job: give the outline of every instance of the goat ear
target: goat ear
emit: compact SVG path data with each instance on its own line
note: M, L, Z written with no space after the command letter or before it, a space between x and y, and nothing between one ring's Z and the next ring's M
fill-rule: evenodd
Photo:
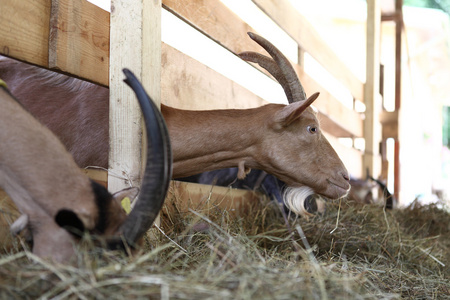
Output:
M61 227L78 237L81 237L84 231L85 231L85 227L83 223L76 213L70 210L66 209L62 209L56 214L55 218L55 222Z
M275 119L276 123L283 127L287 127L294 121L298 119L303 112L308 107L316 100L320 93L315 93L307 99L302 101L299 101L289 104L276 114Z

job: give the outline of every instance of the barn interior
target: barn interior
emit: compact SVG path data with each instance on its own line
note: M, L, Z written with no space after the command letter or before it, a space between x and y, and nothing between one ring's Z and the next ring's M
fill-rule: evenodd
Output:
M240 1L220 0L202 1L170 0L154 1L132 0L93 1L79 0L5 0L0 7L0 55L110 88L110 99L134 99L132 92L123 88L122 67L135 71L156 103L193 110L254 108L268 103L288 103L280 85L261 68L240 59L236 54L248 50L266 53L247 37L247 31L257 32L278 47L291 61L308 96L319 90L320 98L314 103L324 133L347 168L352 178L366 180L368 174L384 183L395 201L394 209L386 209L383 190L375 189L373 203L361 203L352 199L327 200L325 213L300 218L285 211L261 191L223 186L172 181L161 216L146 238L146 244L138 255L130 256L93 249L88 238L84 239L74 266L56 265L33 255L25 239L9 235L9 227L20 214L6 195L0 193L0 239L4 247L0 254L0 296L31 298L117 298L126 294L136 298L194 298L252 299L256 298L373 299L446 299L450 293L450 145L450 90L449 11L445 1L433 1L435 6L403 0L322 0ZM131 101L110 101L109 121L110 137L109 168L105 170L94 166L85 169L86 174L112 191L139 184L143 165L141 127L131 126L140 118L138 106Z

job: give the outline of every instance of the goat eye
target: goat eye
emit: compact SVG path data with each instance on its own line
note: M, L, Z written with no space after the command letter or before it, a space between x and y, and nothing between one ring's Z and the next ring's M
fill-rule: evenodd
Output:
M318 132L318 128L315 126L308 126L307 129L309 133L314 134Z

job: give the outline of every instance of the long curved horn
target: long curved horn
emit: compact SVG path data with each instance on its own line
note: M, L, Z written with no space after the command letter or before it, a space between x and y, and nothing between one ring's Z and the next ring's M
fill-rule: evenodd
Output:
M119 230L128 244L132 246L139 240L152 225L163 205L172 175L172 154L169 136L167 128L161 113L145 91L140 82L130 70L124 69L123 71L126 77L125 81L134 91L139 101L144 118L148 143L147 144L147 159L139 196L135 206Z
M293 103L291 90L284 74L275 61L271 58L256 52L247 51L237 54L241 59L258 64L265 69L281 84L288 99L289 103Z
M298 101L306 100L306 94L303 87L300 82L296 73L289 61L274 45L264 38L252 32L248 32L248 35L268 52L273 59L273 61L269 58L263 55L253 52L244 52L239 55L242 59L257 63L268 71L282 86L290 103Z

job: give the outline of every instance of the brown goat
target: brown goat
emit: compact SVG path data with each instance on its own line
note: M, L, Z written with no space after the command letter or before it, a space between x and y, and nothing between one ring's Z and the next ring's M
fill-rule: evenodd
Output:
M144 92L140 84L131 72L124 70L127 77L126 82L135 90L142 108L147 131L148 142L148 156L140 193L135 207L127 217L119 202L125 196L136 196L136 188L127 189L112 195L102 186L88 179L81 171L63 145L52 132L33 117L10 93L3 85L0 90L0 185L11 198L23 215L13 224L12 229L17 232L27 224L33 238L33 252L38 256L50 258L57 262L68 262L74 253L74 245L84 230L107 238L106 242L109 248L123 247L123 241L134 247L152 224L163 204L171 174L171 152L167 130L157 108Z
M250 52L239 54L245 60L257 63L270 72L283 87L289 101L290 105L270 104L252 109L234 110L188 111L161 105L161 111L167 123L173 148L174 170L173 177L178 178L210 170L239 166L239 176L243 177L250 168L257 168L274 175L295 189L306 189L332 199L338 198L346 195L350 187L348 173L338 156L320 130L320 126L315 111L309 107L318 96L318 92L307 99L304 91L294 69L284 55L269 42L256 34L249 33L250 37L263 47L273 58ZM0 77L4 78L22 103L26 107L60 137L81 167L92 165L107 167L108 135L108 123L107 119L108 95L107 89L58 74L54 75L50 72L25 65L4 58L0 63ZM303 206L304 199L298 198L303 192L296 193L291 191L289 195L296 195L298 204L293 206Z

